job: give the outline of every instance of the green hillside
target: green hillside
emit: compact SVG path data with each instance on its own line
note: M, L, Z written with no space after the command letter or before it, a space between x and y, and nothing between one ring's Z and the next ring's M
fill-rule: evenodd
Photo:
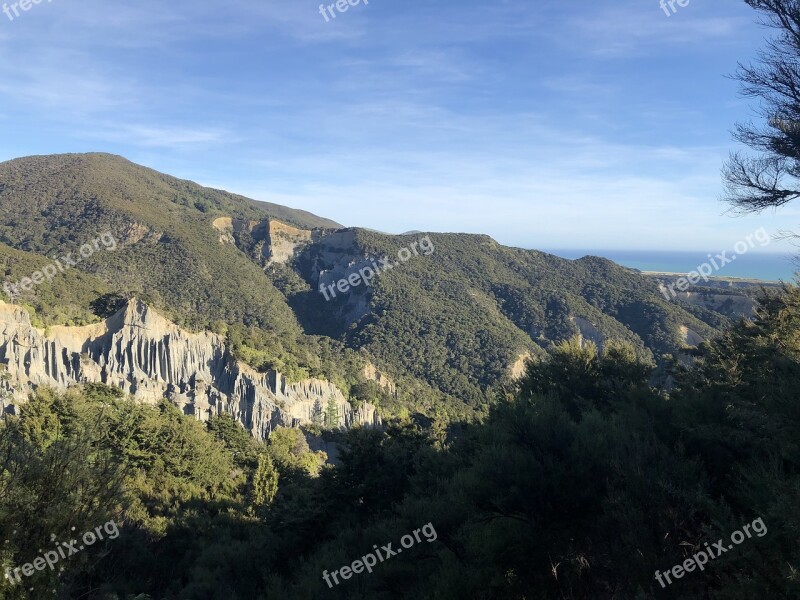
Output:
M99 252L82 263L81 269L108 283L112 291L136 293L167 312L177 322L193 327L210 327L215 321L236 322L268 328L282 335L297 335L300 328L280 295L258 269L235 249L219 243L219 233L210 226L214 216L228 216L248 220L279 218L301 227L336 226L333 222L291 209L260 203L166 176L111 155L92 154L25 158L0 164L0 242L13 248L47 256L72 252L104 232L111 232L120 245L114 252ZM6 261L6 278L19 275L13 261Z
M362 286L327 303L317 289L321 270L396 253L424 235L391 236L363 229L343 230L337 239L353 239L350 247L327 248L336 223L304 212L257 202L166 176L112 155L92 154L24 158L0 164L0 256L6 281L16 282L47 263L45 258L72 252L107 231L115 237L114 249L100 248L74 268L18 297L35 311L35 319L42 324L91 322L123 297L138 296L184 327L226 333L237 355L257 368L276 368L293 380L314 375L332 379L347 390L358 389L357 399L377 402L396 415L408 410L431 414L440 408L453 415L485 410L492 390L529 356L540 356L553 345L578 334L598 342L613 339L628 341L642 359L652 361L683 350L688 329L705 338L728 319L714 313L693 311L708 322L663 299L653 281L598 257L569 261L539 252L504 247L485 235L431 234L434 253L419 256L379 276L372 287ZM263 241L256 241L248 228L227 236L217 222L255 223L272 218L301 230L323 228L327 234L301 246L287 263L264 267ZM363 385L362 368L370 361L400 384L401 397L394 398ZM350 309L358 302L363 306L356 318Z
M196 330L209 329L226 335L237 356L259 369L275 368L292 380L316 376L332 380L357 401L371 401L391 412L444 406L452 415L465 414L460 399L449 398L420 381L409 382L402 392L403 403L366 384L361 373L370 358L346 348L331 338L306 335L285 298L258 264L231 243L223 243L213 221L222 217L254 222L272 218L299 228L338 228L338 223L305 212L255 201L166 176L112 155L90 154L22 158L0 164L0 262L3 266L3 283L16 283L52 262L45 257L61 257L70 252L77 256L80 247L108 231L117 242L113 251L102 246L74 268L56 274L55 279L22 292L14 300L29 307L37 324L81 324L97 321L102 314L97 307L114 307L121 299L137 296L183 327Z
M595 328L601 338L629 341L642 359L659 361L664 354L676 354L686 346L683 326L706 338L714 334L713 327L674 303L666 302L653 281L603 258L589 257L574 262L539 252L505 247L486 236L459 234L429 234L436 250L429 256L420 255L378 276L370 289L363 285L328 302L317 290L318 269L330 267L320 260L325 240L307 248L294 264L308 284L307 289L288 296L309 329L337 336L353 348L366 348L398 376L408 372L441 390L472 403L484 402L486 389L504 377L522 354L541 355L552 346L581 332L575 318L583 319ZM357 229L354 246L341 260L354 262L359 256L392 257L423 235L391 236ZM339 319L338 328L331 328L331 319L348 312L347 307L366 294L370 312L355 322ZM728 320L714 313L708 313L717 324Z

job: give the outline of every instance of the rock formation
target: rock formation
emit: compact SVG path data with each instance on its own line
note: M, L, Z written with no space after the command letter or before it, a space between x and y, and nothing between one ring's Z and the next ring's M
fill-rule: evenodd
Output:
M265 439L276 426L293 426L310 423L315 410L325 410L332 397L339 408L339 423L343 428L354 425L377 426L381 423L374 406L367 404L355 411L339 389L330 382L314 379L289 384L279 372L260 373L234 359L220 336L209 332L193 333L185 331L139 301L131 300L125 308L103 322L83 327L52 327L46 332L33 327L28 312L21 307L0 302L0 363L7 369L8 379L0 383L5 395L13 403L5 409L15 411L15 405L25 401L30 391L43 386L64 389L74 384L99 383L117 387L142 402L155 403L166 397L187 414L204 421L212 415L229 413L258 439Z
M379 385L383 389L387 391L396 399L398 398L397 386L391 379L379 370L376 366L371 363L367 363L362 372L363 377L369 381L373 381Z

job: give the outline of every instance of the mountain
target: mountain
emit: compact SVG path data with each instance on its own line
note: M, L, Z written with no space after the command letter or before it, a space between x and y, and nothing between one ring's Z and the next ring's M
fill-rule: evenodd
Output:
M0 302L0 519L2 598L451 598L640 598L664 595L656 577L710 543L751 527L757 534L715 570L687 579L675 598L795 598L797 557L798 411L800 292L784 288L754 304L737 290L692 288L669 303L660 292L663 281L593 256L572 261L535 251L504 247L485 235L411 233L399 236L336 225L324 219L188 184L106 155L25 158L0 165L0 258L8 302ZM82 543L80 556L51 571L54 541L64 549ZM368 577L346 579L367 565L376 566ZM753 316L726 328L742 311Z
M482 235L417 233L395 236L341 225L309 213L251 200L170 177L107 154L26 157L0 164L0 254L6 282L16 283L52 263L52 258L90 246L77 265L14 297L14 301L27 307L38 327L99 324L136 297L187 331L211 331L223 338L232 356L260 372L281 372L291 384L316 378L336 385L348 400L377 405L385 414L444 413L454 416L486 411L494 388L520 372L526 358L542 355L555 344L575 336L601 344L613 338L628 341L642 359L658 362L711 335L730 319L708 308L665 301L655 280L595 256L571 261L540 252L505 247ZM376 271L385 256L392 264L370 282L342 292L335 286L369 267Z
M392 257L420 240L420 236L385 236L362 230L346 230L301 244L291 265L308 286L307 290L283 289L307 330L341 339L351 348L366 349L396 377L408 372L447 393L476 406L485 401L485 391L526 356L542 356L552 345L577 335L602 345L609 338L629 341L643 359L660 360L664 354L676 354L698 339L708 337L724 318L711 311L696 310L694 314L676 304L665 301L654 281L602 258L588 257L573 262L540 252L505 247L486 236L455 234L431 234L426 237L433 249L429 256L420 255L379 275L371 287L361 286L327 301L318 286L346 279L385 256Z
M123 251L94 256L84 261L80 269L95 276L94 287L147 292L147 299L170 309L179 319L197 327L208 326L214 319L242 321L271 327L282 333L299 333L295 321L280 294L263 278L259 269L234 249L220 245L215 231L209 225L209 215L223 214L253 223L276 218L303 227L338 227L336 223L299 211L254 201L169 177L110 155L92 154L25 158L0 164L0 241L8 247L41 256L72 251L104 232L112 232ZM17 258L6 253L6 277L14 275Z

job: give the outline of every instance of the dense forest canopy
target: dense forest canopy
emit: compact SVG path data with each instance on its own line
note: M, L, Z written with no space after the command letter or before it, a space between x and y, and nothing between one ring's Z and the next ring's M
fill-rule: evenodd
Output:
M53 588L64 598L399 598L795 598L800 592L797 506L800 501L800 412L796 398L800 373L800 289L788 288L785 294L765 297L755 321L744 321L698 351L694 367L674 366L674 386L669 392L649 386L652 365L641 362L631 345L620 342L598 349L575 340L562 344L543 360L532 362L516 391L500 399L482 424L391 422L385 430L354 430L341 435L338 466L325 465L325 453L311 451L300 430L278 430L266 445L253 441L229 418L213 419L206 427L183 416L167 403L155 408L134 404L112 389L94 385L64 394L42 391L0 430L2 556L4 571L35 560L54 534L60 541L113 520L120 533L60 562L58 572L46 569L2 589L6 598L51 597ZM428 524L436 531L436 541L419 543L375 567L369 577L357 576L330 588L321 576L403 537ZM663 588L653 574L667 572L751 523L750 538L707 565Z

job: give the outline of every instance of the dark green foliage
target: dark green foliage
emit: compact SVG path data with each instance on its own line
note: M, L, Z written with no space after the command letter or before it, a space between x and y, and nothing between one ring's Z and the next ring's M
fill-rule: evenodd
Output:
M358 401L371 403L379 406L387 400L388 393L384 390L376 383L372 381L365 381L352 386L350 390L351 399Z
M53 324L86 325L100 320L91 310L91 303L97 298L107 293L108 285L96 276L73 269L62 273L57 273L52 282L36 286L32 292L20 291L14 302L24 304L31 314L33 324L42 327ZM0 262L3 266L1 289L4 283L14 284L53 263L45 257L17 250L0 243ZM0 291L1 300L8 302L9 298L5 292Z
M207 425L209 432L224 444L226 449L230 452L236 465L241 468L251 470L257 467L260 450L260 446L237 421L228 415L212 416Z
M312 425L319 428L324 424L324 414L322 405L320 401L316 400L312 409L311 420Z
M324 421L325 427L329 429L333 429L338 427L339 417L338 405L333 397L331 397L328 402L325 410Z
M538 252L504 248L485 236L433 235L435 254L415 258L374 281L367 314L356 323L335 321L314 290L311 255L263 270L263 241L245 227L229 244L211 224L222 215L257 221L271 215L301 227L326 226L324 220L181 182L106 155L26 159L0 165L0 201L12 216L0 224L0 254L7 278L15 281L48 263L45 254L70 251L108 229L117 233L119 246L21 297L38 325L89 323L112 313L131 293L151 303L186 327L209 328L226 337L233 354L260 370L278 369L291 381L312 377L327 378L349 392L354 405L378 404L387 423L385 430L326 431L324 450L312 451L302 431L278 427L266 445L253 440L227 415L201 425L169 404L138 406L113 388L91 384L63 395L40 389L21 413L0 425L0 523L2 568L34 559L53 536L91 529L114 517L123 535L64 561L65 572L39 574L30 581L65 598L341 598L632 599L657 597L737 600L799 597L800 408L800 291L765 297L756 321L742 323L692 353L698 364L676 369L663 390L665 355L685 356L683 327L708 337L728 319L712 311L665 302L652 280L600 258L567 261ZM769 526L768 537L749 540L730 554L662 591L653 576L759 517ZM330 590L320 577L430 522L438 536ZM392 255L418 238L358 231L353 252L365 256ZM314 433L339 421L334 403L316 403ZM398 393L365 379L364 368L371 361L398 383ZM507 377L511 366L526 354L533 358L516 388ZM1 584L0 597L29 598L29 591ZM43 191L31 200L26 181ZM324 463L329 451L337 466Z
M259 457L257 467L253 477L253 483L252 504L255 509L262 509L269 506L273 501L278 491L279 475L271 460L268 456L262 455Z
M350 292L354 295L371 293L368 314L356 323L341 322L338 330L330 324L337 299L328 303L315 290L320 248L314 245L296 260L295 268L304 275L312 291L302 292L302 319L306 329L342 338L351 348L366 350L398 381L413 377L480 412L497 383L506 379L513 364L523 355L541 356L545 350L580 333L603 340L616 339L627 341L642 360L660 360L663 354L679 352L685 345L682 328L687 328L705 337L714 334L711 326L676 304L664 300L654 280L604 259L589 257L572 262L540 252L504 247L486 236L430 234L435 250L428 256L421 254L377 277L369 291L363 287ZM356 229L353 256L395 257L401 248L408 247L422 236L392 236Z
M116 244L100 245L91 257L20 296L18 301L33 308L35 325L91 323L114 312L123 297L137 296L182 326L194 329L219 328L219 323L236 325L255 332L269 348L265 356L244 354L256 367L285 366L290 378L302 377L318 359L312 341L306 339L290 307L259 265L229 243L223 243L213 224L216 218L231 217L256 222L272 217L300 227L333 227L337 224L304 212L258 202L163 175L111 155L91 154L25 158L0 164L0 204L8 217L0 220L0 264L4 265L4 280L13 283L51 263L45 256L62 256L110 231ZM344 378L338 368L328 363L325 368Z
M103 406L91 411L76 396L62 397L46 391L34 397L23 409L21 419L8 421L0 430L0 539L6 540L0 548L0 566L3 570L18 567L42 555L41 549L50 550L54 545L53 535L59 541L68 541L116 517L123 497L123 483L126 471L124 462L103 444L110 432L110 425L106 418L108 412ZM60 580L69 586L73 573L92 568L105 551L105 543L73 558L73 570ZM37 577L36 585L43 592L60 586L58 574L47 569ZM1 598L29 598L28 585L2 586Z
M102 295L90 304L93 313L99 317L105 319L115 314L126 306L132 295L127 295L116 293Z
M86 523L113 513L124 524L122 537L70 563L57 584L65 598L90 591L86 598L124 598L144 593L154 598L359 598L375 600L405 597L599 600L660 598L737 600L799 597L800 414L797 384L800 378L800 290L788 289L784 295L765 297L755 322L744 321L697 352L697 366L675 370L675 387L669 392L650 387L652 364L642 361L629 343L607 343L602 350L574 339L554 347L550 356L532 361L516 393L498 400L482 425L462 425L437 419L396 421L383 430L357 430L335 435L340 444L338 467L322 467L322 454L311 452L301 431L278 428L266 446L248 439L229 417L215 418L205 428L168 406L140 407L101 385L64 396L43 392L0 431L0 457L14 456L22 447L28 460L3 460L0 521L3 531L39 523L2 553L6 566L36 554L38 540L83 513ZM760 517L769 530L764 537L753 536L719 559L662 589L654 577ZM414 531L432 523L438 539L423 542L332 589L322 581L322 570L330 572ZM68 485L87 492L86 496L66 493ZM358 385L359 394L370 393L370 386Z

